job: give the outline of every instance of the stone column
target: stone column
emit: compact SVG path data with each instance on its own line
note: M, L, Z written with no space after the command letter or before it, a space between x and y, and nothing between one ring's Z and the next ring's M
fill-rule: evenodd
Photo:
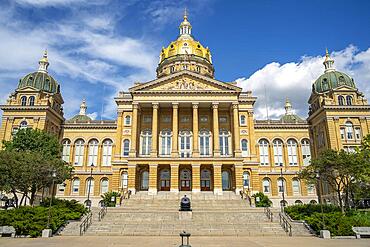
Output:
M198 137L198 109L199 103L194 103L192 104L193 108L193 157L199 157Z
M179 191L179 183L178 185L179 179L179 164L172 164L170 165L171 171L171 175L170 190L171 192L175 192L178 193Z
M151 153L151 157L157 157L158 151L157 152L158 142L158 113L159 103L152 103L153 108L152 121L152 142Z
M137 151L136 152L137 146L137 139L138 139L137 135L137 131L138 125L137 126L138 120L138 112L139 104L135 102L136 103L132 103L133 110L132 114L131 139L131 145L129 157L136 157Z
M118 113L117 120L117 125L116 140L116 144L115 153L114 151L115 156L120 157L122 156L122 152L121 148L122 142L122 129L123 115L123 111L119 111Z
M219 104L218 103L214 103L212 104L213 112L213 139L214 149L213 147L214 156L219 157L220 155L219 138L219 125L218 108Z
M241 155L240 145L240 141L239 122L239 118L238 103L234 103L232 104L233 114L233 123L234 141L234 153L235 157L240 157Z
M156 164L150 164L149 167L149 187L148 194L151 195L156 195L157 193L157 177L158 165Z
M172 157L178 157L178 110L179 104L177 103L172 103L173 110L172 123Z
M200 187L200 164L192 164L192 192L196 192L194 193L200 192L201 188Z
M223 194L222 187L222 164L214 164L213 166L214 170L213 168L214 179L213 177L214 185L214 194L221 195Z
M128 190L130 190L134 195L136 192L136 165L134 164L128 164Z
M239 194L239 192L243 190L243 165L241 164L236 164L234 165L235 167L235 193L238 194ZM251 173L250 175L250 187L251 185Z

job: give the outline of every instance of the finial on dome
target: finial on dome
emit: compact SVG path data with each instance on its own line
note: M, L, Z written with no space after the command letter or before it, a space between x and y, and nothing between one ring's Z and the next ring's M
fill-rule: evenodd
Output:
M80 106L80 110L79 115L86 115L87 106L86 101L84 98Z
M327 47L326 50L325 59L323 63L325 68L325 73L332 71L333 71L336 69L333 67L334 61L330 56Z
M47 49L45 49L43 56L39 61L39 67L38 71L41 72L47 73L48 65L49 67L48 56Z
M180 36L187 35L191 36L191 31L192 27L189 21L188 20L188 11L186 7L184 11L184 15L183 17L184 19L182 23L181 22L179 29L180 27Z
M187 20L188 16L188 12L186 7L185 6L184 13L184 20Z
M286 99L285 106L285 108L284 106L286 112L285 115L291 115L293 114L292 109L292 105L289 99L288 100L288 96Z

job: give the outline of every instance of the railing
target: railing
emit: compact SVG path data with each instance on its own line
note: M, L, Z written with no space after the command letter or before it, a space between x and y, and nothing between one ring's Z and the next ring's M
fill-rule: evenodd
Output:
M252 206L252 202L250 197L246 192L241 190L240 193L239 191L242 200L245 200L243 199L247 200L249 205Z
M80 229L80 236L82 236L87 230L92 223L92 215L91 211L89 211L86 217L82 223L81 222Z
M272 222L273 222L273 213L272 213L270 208L269 207L265 207L264 210L265 213L268 219Z
M285 232L289 234L289 236L292 236L292 229L291 225L288 221L284 215L284 213L280 212L279 215L280 224L283 228Z
M104 206L100 209L98 216L99 221L101 221L103 219L107 212L107 208L108 207Z

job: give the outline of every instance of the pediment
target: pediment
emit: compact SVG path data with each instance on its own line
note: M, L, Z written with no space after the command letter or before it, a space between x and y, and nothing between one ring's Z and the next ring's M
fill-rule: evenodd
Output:
M352 91L356 91L358 90L354 88L347 85L342 85L338 87L334 90L337 91L350 91L348 90Z
M26 87L19 88L15 91L22 92L33 92L37 91L37 92L41 90L35 88L31 86L24 86Z
M242 89L229 83L222 82L211 78L197 74L183 71L178 73L159 78L155 80L146 83L142 83L131 88L130 91L133 92L205 92L214 91L212 92L221 91L240 92Z

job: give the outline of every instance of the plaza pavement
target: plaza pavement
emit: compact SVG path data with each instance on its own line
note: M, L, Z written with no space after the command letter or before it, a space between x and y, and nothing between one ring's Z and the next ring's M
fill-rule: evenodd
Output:
M42 246L53 247L96 247L100 246L107 247L123 246L154 247L177 247L181 244L180 237L143 237L113 236L85 236L81 237L63 236L59 236L47 239L39 238L34 239L24 238L0 238L0 247L38 247ZM190 243L192 247L247 247L259 247L263 246L276 247L313 247L370 247L370 239L330 239L326 240L313 237L227 237L190 237Z

